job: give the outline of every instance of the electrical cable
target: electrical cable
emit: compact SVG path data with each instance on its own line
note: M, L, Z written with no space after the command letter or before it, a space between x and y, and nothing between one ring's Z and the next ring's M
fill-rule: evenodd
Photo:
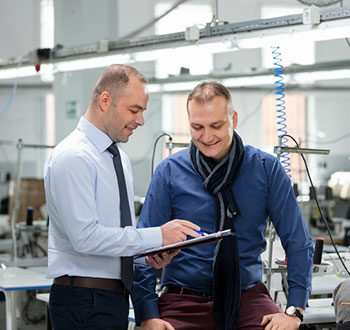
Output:
M155 142L153 146L153 150L151 164L151 178L153 177L154 167L154 162L156 147L159 140L161 138L164 136L168 136L169 138L169 142L172 142L172 136L166 133L164 133L157 137L157 140L156 138Z
M278 50L281 48L278 46L274 47L270 47L274 50L272 51L274 63L274 67L273 71L275 72L274 77L278 78L275 82L274 88L276 89L275 96L276 94L277 119L277 125L278 137L282 139L281 146L287 147L287 138L283 138L283 135L287 134L286 116L285 97L284 90L285 92L283 78L283 66L281 63L282 59L281 58L281 54ZM291 172L290 165L290 158L288 153L286 153L281 155L281 163L289 177L291 177L290 172Z
M0 116L5 113L8 108L10 105L15 96L17 91L18 81L18 77L16 76L14 84L12 91L9 96L5 104L0 110ZM22 58L18 64L17 69L19 69L20 68L22 63Z
M0 116L5 113L8 108L10 105L16 94L18 82L18 79L16 78L13 88L5 104L0 110Z
M118 41L126 40L132 38L136 36L142 32L146 29L152 26L175 9L180 5L189 0L179 0L179 1L175 3L172 7L159 16L149 22L137 29L120 38Z
M317 207L323 221L325 225L333 246L344 268L350 277L350 273L342 259L339 253L332 236L327 222L323 215L317 196L315 188L313 184L306 160L304 156L301 152L300 154L304 162L308 178L310 182L311 186L311 188L314 194ZM291 135L287 134L286 134L282 137L288 137L292 139L295 143L298 148L300 148L298 143Z

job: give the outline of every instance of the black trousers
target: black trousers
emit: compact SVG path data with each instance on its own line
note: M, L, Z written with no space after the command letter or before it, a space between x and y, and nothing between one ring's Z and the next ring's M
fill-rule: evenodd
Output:
M49 310L52 325L54 330L96 330L100 329L107 330L126 330L128 326L129 298L117 293L103 290L86 288L80 288L53 284L50 291Z

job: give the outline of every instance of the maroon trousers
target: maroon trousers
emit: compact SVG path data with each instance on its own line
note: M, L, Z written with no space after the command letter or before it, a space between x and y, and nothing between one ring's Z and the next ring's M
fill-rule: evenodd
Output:
M159 302L160 317L171 324L177 330L215 330L215 323L213 313L213 303L210 297L206 297L184 294L165 293L159 298ZM270 296L266 288L262 283L258 283L252 288L242 292L241 296L241 300L238 318L238 330L260 330L265 328L260 324L264 315L275 313L281 313L280 309L274 302Z

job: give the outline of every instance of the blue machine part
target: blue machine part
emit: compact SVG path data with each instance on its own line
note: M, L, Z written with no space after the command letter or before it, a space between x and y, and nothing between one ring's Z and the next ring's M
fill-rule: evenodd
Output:
M283 68L280 50L279 46L274 47L270 47L274 50L272 52L274 64L274 76L276 79L274 85L275 92L276 98L277 120L277 130L279 138L287 133L286 116L286 112L284 88L283 75ZM281 154L281 163L289 177L291 176L290 173L291 172L290 165L290 158L288 153ZM287 147L288 138L283 136L282 141L282 146Z

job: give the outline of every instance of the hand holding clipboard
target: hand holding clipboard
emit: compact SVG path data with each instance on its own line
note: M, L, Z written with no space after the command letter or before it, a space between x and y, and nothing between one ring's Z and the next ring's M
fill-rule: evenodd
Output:
M210 234L196 238L191 239L181 242L168 245L155 249L148 250L144 252L134 255L134 259L163 253L166 252L170 253L176 250L209 243L216 242L227 237L233 236L236 234L229 229L227 230L221 231Z

